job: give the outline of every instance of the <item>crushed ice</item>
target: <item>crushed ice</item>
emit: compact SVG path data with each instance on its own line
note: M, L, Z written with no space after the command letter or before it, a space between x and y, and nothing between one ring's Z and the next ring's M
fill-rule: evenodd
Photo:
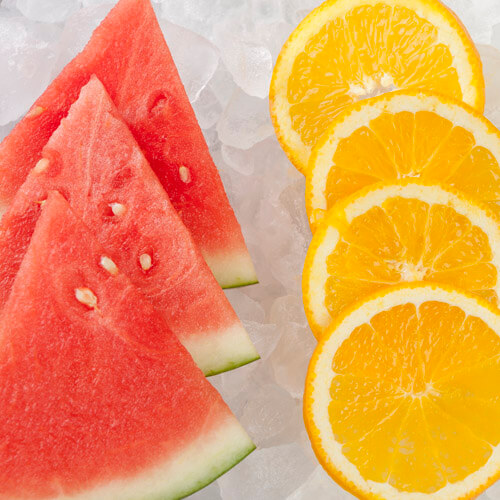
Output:
M321 0L188 0L152 0L187 90L244 232L260 278L259 285L226 292L263 357L259 362L210 379L251 434L259 449L215 483L191 497L197 500L307 500L346 500L352 497L331 481L314 459L304 429L301 413L301 396L307 364L315 342L307 326L301 303L300 275L310 235L303 203L304 179L290 164L275 139L268 112L267 93L273 65L282 45L293 28ZM0 8L0 139L7 134L53 77L83 46L93 30L115 2L99 0L1 0ZM447 4L459 14L480 47L487 83L487 116L500 126L500 6L498 0L447 0ZM479 498L486 500L499 498L499 483Z

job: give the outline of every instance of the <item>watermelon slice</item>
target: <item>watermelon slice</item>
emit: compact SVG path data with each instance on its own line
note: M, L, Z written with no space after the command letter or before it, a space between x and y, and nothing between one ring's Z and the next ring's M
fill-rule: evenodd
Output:
M43 150L43 158L29 174L0 223L0 308L5 302L40 213L40 204L51 190L58 190L63 194L77 214L83 218L119 269L124 272L163 315L168 325L191 354L200 368L208 375L225 371L258 359L258 355L242 325L153 172L129 130L98 79L93 76Z
M238 462L254 449L254 445L231 412L156 311L121 273L114 275L100 265L102 256L109 257L60 194L53 192L47 200L0 320L0 499L33 498L96 499L180 498L201 488Z
M96 74L103 83L132 131L150 163L221 286L225 288L257 283L257 278L238 223L225 193L222 183L180 79L149 0L121 0L97 29L85 49L64 69L0 146L0 205L6 206L40 157L42 149L92 74Z

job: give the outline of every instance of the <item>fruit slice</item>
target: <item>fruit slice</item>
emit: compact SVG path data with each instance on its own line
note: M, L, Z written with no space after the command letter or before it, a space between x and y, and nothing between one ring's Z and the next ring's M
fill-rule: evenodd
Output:
M484 82L480 58L467 32L455 15L437 0L328 0L308 15L294 31L283 48L275 66L270 93L271 113L278 138L292 162L303 174L308 171L307 165L312 149L333 119L340 111L360 100L389 91L408 88L434 91L463 101L482 113L484 106Z
M51 84L27 114L0 146L0 205L5 209L31 169L41 157L42 149L93 73L101 80L133 133L183 221L190 231L221 286L226 287L240 286L258 282L238 223L225 193L224 188L180 79L149 0L120 0L95 32L85 48L61 73Z
M254 446L229 409L158 314L121 272L109 272L102 263L108 256L59 193L53 193L47 200L9 298L0 318L0 437L0 498L58 498L93 499L180 498L199 489L233 466L253 450Z
M304 400L304 418L313 448L320 462L334 480L361 499L424 499L449 500L473 498L500 477L500 317L488 303L450 288L421 284L411 285L383 291L352 308L331 327L316 347L308 371Z
M498 305L500 297L500 228L498 220L486 207L478 205L459 192L447 188L407 181L396 184L385 184L366 189L338 204L329 214L315 233L305 261L303 280L303 297L306 313L313 333L319 338L335 317L355 302L378 290L403 282L424 281L452 285L484 297L494 305Z
M139 147L97 78L93 77L47 144L42 153L43 157L30 173L0 223L0 307L4 304L35 226L40 210L40 202L45 199L49 190L58 190L64 195L78 215L82 217L119 269L124 272L162 314L169 326L192 355L199 367L208 375L231 369L258 359L258 355L224 293L217 283L158 180L150 168Z
M499 214L500 188L500 132L485 118L468 106L448 98L416 91L402 91L381 96L358 103L336 117L312 153L306 183L306 207L313 230L327 211L339 200L365 186L381 181L392 181L403 178L420 178L426 181L447 183L489 204Z

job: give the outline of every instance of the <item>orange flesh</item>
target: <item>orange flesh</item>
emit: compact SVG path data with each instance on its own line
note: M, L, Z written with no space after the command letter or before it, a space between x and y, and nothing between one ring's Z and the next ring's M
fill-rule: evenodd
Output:
M369 322L358 327L336 352L332 365L335 374L330 389L329 418L336 440L343 445L342 452L359 470L365 479L389 484L401 491L431 493L450 483L460 481L485 464L500 441L500 402L497 395L500 382L500 338L479 318L468 316L459 308L445 303L428 301L417 307L412 304L397 306L376 315Z
M374 6L363 6L352 9L344 18L336 18L325 24L315 36L311 37L304 50L295 60L288 82L287 90L292 126L307 146L314 146L333 118L347 106L363 98L371 97L387 91L404 88L434 91L461 100L463 96L457 72L453 66L453 59L448 47L438 42L438 29L413 11L404 7L391 7L381 3Z
M370 122L368 126L361 127L340 141L332 159L332 163L327 180L326 189L327 207L331 208L337 201L365 186L381 181L391 181L407 177L419 178L431 182L435 181L444 182L477 198L486 201L495 212L500 213L497 203L500 198L500 167L496 159L488 149L477 145L472 133L433 112L421 111L414 113L403 111L395 114L384 113Z
M341 238L327 260L327 269L329 276L326 282L326 306L331 316L335 317L356 300L383 287L407 281L426 281L451 285L478 294L497 306L498 298L494 289L497 282L497 272L492 262L492 252L486 235L482 230L452 208L438 204L430 205L420 200L395 197L385 201L381 207L374 207L354 219L342 232Z

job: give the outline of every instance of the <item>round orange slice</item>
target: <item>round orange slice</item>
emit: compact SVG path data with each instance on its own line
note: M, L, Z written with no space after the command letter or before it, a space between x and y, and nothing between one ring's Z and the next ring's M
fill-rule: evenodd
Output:
M313 148L335 116L342 110L356 102L389 91L403 89L423 89L450 96L465 102L481 113L484 107L484 82L480 58L467 32L456 16L438 0L328 0L308 15L294 31L284 46L275 66L270 89L270 109L277 136L289 158L301 172L306 173L309 157Z
M487 207L474 202L459 191L441 186L412 181L403 181L395 184L383 184L365 189L339 203L328 214L316 231L306 257L303 275L303 300L308 321L315 336L320 338L335 318L354 303L379 290L405 282L422 281L447 284L477 294L497 306L500 298L500 221Z
M319 461L333 479L360 499L375 500L457 500L472 499L500 478L500 315L485 301L451 288L425 284L412 284L382 291L351 308L331 326L316 348L309 366L304 395L304 419L313 448Z
M488 120L468 106L448 98L417 91L400 91L360 102L351 107L336 118L316 146L311 156L306 184L306 207L313 230L328 209L339 200L365 186L382 181L388 182L406 178L419 178L429 182L439 182L451 185L490 205L499 214L500 186L500 133Z

